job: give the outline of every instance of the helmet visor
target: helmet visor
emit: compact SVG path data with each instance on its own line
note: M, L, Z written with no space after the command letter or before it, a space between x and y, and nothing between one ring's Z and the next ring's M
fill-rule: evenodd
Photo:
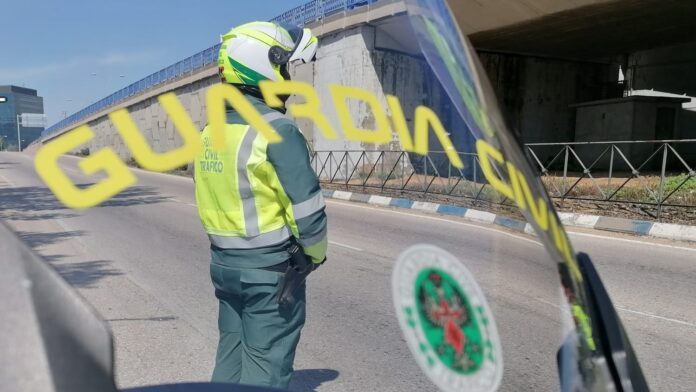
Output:
M278 24L280 33L283 37L278 40L281 42L287 43L289 50L286 51L285 62L291 62L300 61L306 63L314 61L318 45L318 40L313 35L309 29L292 26L285 24Z
M278 36L274 37L280 42L289 49L293 51L298 47L302 39L303 33L303 29L297 26L293 26L285 23L275 23L279 28L277 31Z

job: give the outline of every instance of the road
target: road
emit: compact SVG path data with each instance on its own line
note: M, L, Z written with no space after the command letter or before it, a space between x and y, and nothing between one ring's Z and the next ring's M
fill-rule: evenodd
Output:
M413 243L433 243L458 256L479 280L489 300L501 338L505 368L502 390L557 390L555 352L561 337L558 276L541 246L532 237L511 233L493 226L473 224L459 219L337 201L327 201L331 242L327 264L309 278L308 320L297 355L292 391L422 391L435 389L414 364L395 320L390 285L392 264L400 252ZM135 170L139 183L100 207L78 212L63 208L33 171L32 156L0 152L0 218L7 222L101 313L115 333L117 380L120 387L209 379L217 340L216 307L208 267L208 244L197 217L191 179ZM637 238L588 231L570 233L575 249L590 252L618 309L653 390L690 391L696 383L696 248L687 244L645 241ZM76 166L80 159L68 156L59 161L76 183L94 183L99 179L84 177Z

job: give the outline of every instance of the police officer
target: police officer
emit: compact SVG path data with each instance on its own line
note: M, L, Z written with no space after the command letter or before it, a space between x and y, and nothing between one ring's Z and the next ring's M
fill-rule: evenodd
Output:
M289 256L288 249L296 242L312 262L319 264L325 259L327 244L327 221L324 202L318 180L311 166L307 142L293 121L284 116L284 110L270 108L264 103L258 87L260 81L280 81L289 79L288 64L296 62L307 63L314 60L318 42L309 29L290 29L270 22L254 22L234 28L222 37L218 63L222 82L232 84L240 90L283 139L281 143L271 144L233 109L228 108L224 151L213 151L209 126L202 131L205 149L195 161L196 197L200 218L211 242L211 275L219 303L219 343L212 381L287 388L292 373L295 351L305 319L305 287L303 283L294 293L295 302L287 306L279 306L277 294L288 265Z

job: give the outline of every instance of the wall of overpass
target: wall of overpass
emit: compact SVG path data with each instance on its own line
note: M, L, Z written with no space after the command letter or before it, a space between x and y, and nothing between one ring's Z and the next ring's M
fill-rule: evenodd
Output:
M424 104L436 111L447 129L466 129L463 121L445 106L445 93L431 72L426 71L427 63L408 52L418 51L415 43L401 44L393 36L409 23L403 15L403 4L399 2L388 2L382 8L372 9L369 13L359 12L328 19L312 27L321 37L316 62L300 66L290 70L294 80L301 80L313 84L321 97L329 98L329 86L333 84L360 87L376 94L383 107L387 107L385 94L399 96L410 130L413 128L413 114L417 106ZM161 152L180 146L181 138L157 100L157 96L168 91L175 92L198 128L204 128L206 111L205 94L210 86L219 82L215 67L209 67L196 73L146 92L93 115L82 122L89 125L98 135L85 146L92 152L107 146L112 147L123 160L130 160L130 154L107 115L111 111L121 108L128 108L132 118L150 143L154 151ZM315 150L351 150L360 151L383 150L385 147L344 140L327 140L316 130L312 122L300 119L298 123ZM374 129L375 120L371 110L365 102L350 100L348 104L354 124L366 129ZM473 139L463 132L454 132L453 141L460 151L473 151ZM323 111L336 128L340 129L337 114L329 99L324 99ZM430 137L431 151L444 150L435 137ZM395 133L389 149L402 150ZM61 134L62 130L46 137L44 143ZM443 154L436 154L435 159L447 160ZM77 123L65 130L81 125Z
M575 118L575 110L571 105L578 103L608 98L609 92L607 86L616 85L618 76L618 65L614 66L604 63L577 61L535 56L499 53L480 51L479 57L487 73L508 123L512 130L519 133L525 143L548 142L566 142L574 140Z
M181 145L182 140L169 118L157 100L158 96L167 92L175 92L197 127L201 128L206 124L205 103L205 93L208 87L220 81L215 68L206 68L196 73L130 98L120 104L107 108L88 117L83 120L64 129L44 137L44 144L64 133L81 125L89 125L95 133L96 137L83 146L78 147L74 152L87 148L92 152L107 146L113 148L120 157L126 161L130 159L131 155L115 128L107 116L110 112L127 107L132 118L140 130L147 139L154 151L159 152L167 151Z
M644 48L642 43L654 44L656 38L668 43L687 41L696 42L685 21L692 19L680 14L675 1L633 0L514 1L510 0L492 0L484 3L449 1L464 33L470 34L511 127L521 135L524 142L573 142L576 133L575 104L620 96L624 93L617 84L619 65L627 71L627 80L634 89L663 89L667 92L696 95L696 44L690 43L656 48ZM323 96L327 96L327 86L332 83L363 87L371 91L380 91L401 96L406 114L423 101L423 96L431 97L428 104L441 114L446 112L437 99L443 94L434 80L423 80L422 61L411 55L418 51L413 42L403 42L404 4L396 0L383 0L351 12L342 12L309 25L321 38L317 63L292 70L295 79L308 81L315 85ZM83 121L93 127L98 136L88 146L92 151L105 146L113 146L122 158L129 159L129 154L105 115L118 108L127 107L140 128L146 135L156 151L165 151L179 145L180 139L155 98L168 90L177 93L197 126L202 127L205 122L205 91L217 80L215 67L211 66L193 74L158 87L91 116ZM311 123L300 121L300 125L316 150L339 149L371 150L373 146L345 141L329 141L322 138ZM364 104L350 103L354 122L368 127L374 120ZM696 136L696 115L680 114L680 137ZM643 28L630 20L647 12L653 15ZM470 151L470 141L463 136L455 141L460 151ZM456 119L443 118L448 129L464 128ZM332 107L328 104L324 109L335 125L338 121ZM659 29L653 25L668 22L671 27ZM688 16L692 6L680 9ZM396 138L390 148L400 149ZM633 32L622 37L611 35ZM653 28L654 35L650 35L647 27ZM384 103L384 94L378 97Z
M696 47L696 42L641 51L630 54L627 58L627 66L626 79L629 86L632 90L650 90L667 93L683 95L688 98L696 98ZM696 106L692 103L685 105L693 110L682 110L678 119L679 123L678 138L685 138L696 139Z
M387 108L386 94L396 95L400 99L409 129L413 129L413 114L418 105L425 105L437 112L447 130L466 130L463 120L447 107L446 93L426 68L426 62L411 55L395 50L390 36L376 25L361 25L323 35L315 62L290 69L294 80L301 80L313 84L321 97L329 97L329 86L333 84L348 86L357 86L375 93L383 106ZM154 150L158 152L164 152L175 148L181 144L181 138L155 97L168 89L176 94L199 129L204 128L206 110L205 95L208 88L220 80L212 70L208 70L143 95L121 105L128 108L131 116ZM326 140L311 121L299 119L298 124L315 151L338 150L352 150L352 160L357 161L362 151L379 151L386 147L342 139ZM114 126L104 113L97 113L88 123L97 136L85 146L92 152L108 146L112 147L123 160L129 160L131 156ZM370 108L364 101L350 100L348 105L354 124L364 129L375 129L375 119ZM452 132L452 138L459 151L470 152L474 149L473 139L466 132ZM430 137L431 158L435 165L445 165L447 161L445 154L436 152L444 150L435 137ZM337 114L329 99L323 99L323 112L336 128L340 129ZM422 157L415 155L410 159L412 166L421 167L425 164ZM394 138L387 149L400 151L401 147L395 133ZM398 158L396 154L386 158L385 165ZM298 98L290 98L290 103Z
M374 45L378 35L373 27L368 27L366 23L388 18L393 15L403 13L405 9L402 1L382 1L379 5L366 7L350 12L343 12L324 19L310 26L321 39L316 63L290 70L294 80L301 80L314 84L322 97L328 97L328 85L335 83L350 86L360 86L374 92L380 91L381 77L400 78L403 87L399 93L406 97L407 80L420 78L422 73L412 58L396 57L390 60L388 55L376 55ZM210 86L219 82L216 63L190 75L156 87L91 115L78 122L45 136L44 143L76 127L86 124L92 128L97 136L86 147L93 151L110 145L124 161L130 159L130 153L106 115L116 109L127 108L136 124L146 137L155 152L166 151L180 145L181 139L156 98L166 92L175 92L197 127L203 128L206 122L205 115L206 111L205 94ZM315 151L333 148L363 150L371 147L349 142L333 143L322 138L314 130L314 123L300 120L299 124L306 136L314 145ZM374 120L364 104L350 102L354 123L369 127ZM332 105L327 104L324 109L334 125L338 126L338 120ZM400 69L385 68L372 62L373 56L375 60L384 63L384 67L398 64ZM404 99L404 107L416 107ZM379 99L386 105L384 95L380 94ZM414 90L414 96L421 97L422 93Z
M352 12L339 14L309 25L321 38L316 64L293 70L295 79L307 81L316 86L322 96L328 96L328 85L336 83L351 86L360 86L371 91L389 93L401 97L405 113L412 113L418 104L427 104L445 117L447 112L439 101L444 94L436 80L424 80L424 62L414 56L418 51L417 44L400 39L413 33L403 30L408 23L403 14L405 9L402 1L385 1ZM599 86L611 79L610 67L605 63L582 62L490 52L480 52L481 58L512 127L524 137L524 141L572 141L573 113L570 104L596 98ZM93 151L105 146L112 146L123 159L130 159L129 152L106 116L109 112L122 107L128 108L137 124L147 137L155 151L167 151L182 141L156 100L156 96L167 91L174 91L181 99L197 126L204 127L205 93L210 85L217 82L214 65L202 71L134 97L116 106L95 114L84 120L96 131L97 137L88 147ZM317 150L371 150L373 146L347 141L327 141L316 132L312 123L300 120L300 125ZM352 102L350 106L355 122L369 128L374 120L370 112L364 104ZM465 30L478 30L496 27L486 14L498 8L487 7L476 11L482 14L481 23L473 27L466 21ZM455 132L455 143L461 152L471 151L471 143L463 132ZM448 129L466 129L456 118L442 118ZM337 119L331 104L323 108L330 119L337 123ZM396 150L401 148L395 138L391 148ZM517 20L502 18L499 22L512 23ZM430 149L439 150L441 146L434 144ZM379 95L380 100L385 103L384 93ZM430 97L430 102L424 102L423 97ZM46 141L60 133L46 137Z

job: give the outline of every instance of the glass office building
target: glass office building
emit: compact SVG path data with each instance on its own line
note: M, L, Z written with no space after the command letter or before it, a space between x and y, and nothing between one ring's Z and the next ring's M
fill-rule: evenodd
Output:
M43 98L39 96L36 90L15 86L0 86L0 150L16 150L18 145L17 140L17 116L24 113L44 114ZM23 148L41 136L44 128L28 127L24 127L20 126L21 144Z

